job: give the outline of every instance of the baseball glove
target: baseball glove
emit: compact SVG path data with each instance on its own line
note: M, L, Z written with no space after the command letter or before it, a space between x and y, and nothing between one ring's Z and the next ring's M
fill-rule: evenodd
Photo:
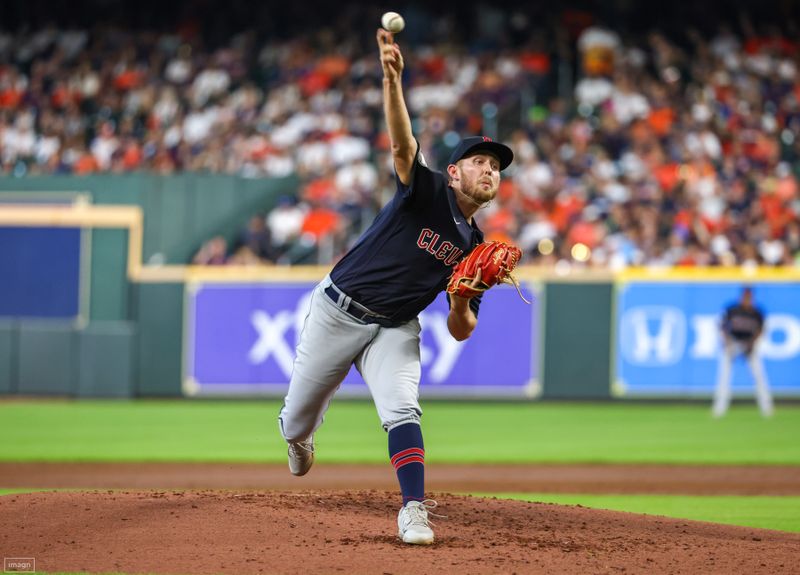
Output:
M514 285L522 299L528 303L520 291L518 282L511 274L522 256L521 250L513 245L497 241L490 241L478 245L456 265L447 285L446 291L450 294L466 298L477 296L498 283L506 283ZM480 276L476 285L472 285L478 276L480 270Z

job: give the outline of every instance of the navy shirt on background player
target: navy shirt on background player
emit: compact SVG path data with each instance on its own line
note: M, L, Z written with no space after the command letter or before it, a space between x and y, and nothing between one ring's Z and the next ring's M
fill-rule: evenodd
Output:
M758 308L751 305L744 305L738 303L727 307L723 321L723 330L733 338L739 341L751 341L756 339L761 332L763 328L764 319L763 314Z

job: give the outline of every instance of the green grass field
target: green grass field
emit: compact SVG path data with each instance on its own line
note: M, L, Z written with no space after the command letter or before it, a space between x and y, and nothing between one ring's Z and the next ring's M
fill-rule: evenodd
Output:
M795 532L800 532L800 497L790 496L696 496L674 495L617 495L595 494L556 494L507 493L503 494L475 494L528 501L552 503L564 505L580 505L587 507L681 518L694 520Z
M800 406L780 406L774 418L764 421L752 404L734 406L725 419L713 421L705 405L504 403L426 402L423 418L428 462L672 463L695 464L769 464L800 465ZM283 462L285 453L276 420L280 402L254 401L46 401L0 403L0 461L174 461ZM386 463L386 440L371 402L335 401L317 437L320 461Z
M800 465L800 406L779 406L775 418L763 420L753 404L735 405L724 420L712 420L707 406L696 404L624 404L428 402L423 403L427 462L534 463L627 463ZM285 462L285 448L275 422L280 403L273 401L147 401L13 401L0 404L0 461L152 461ZM530 500L555 502L800 532L800 497L700 497L648 495L614 496L605 495L491 494ZM319 462L386 464L386 439L370 401L335 401L317 438Z

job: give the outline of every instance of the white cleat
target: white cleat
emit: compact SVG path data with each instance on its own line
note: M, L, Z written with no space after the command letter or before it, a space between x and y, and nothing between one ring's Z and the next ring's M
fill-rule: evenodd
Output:
M431 528L431 524L428 519L428 510L436 507L436 502L431 500L426 500L422 502L416 501L409 501L405 506L400 509L398 516L398 536L404 542L409 544L428 545L434 543L434 534Z
M313 435L306 440L288 444L288 464L291 473L296 476L303 476L309 471L314 461L314 446Z

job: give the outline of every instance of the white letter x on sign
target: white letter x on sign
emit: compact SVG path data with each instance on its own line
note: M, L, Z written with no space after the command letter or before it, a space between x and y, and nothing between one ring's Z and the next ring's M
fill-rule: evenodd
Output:
M285 311L278 312L273 319L265 312L258 310L251 315L251 323L258 333L258 339L249 351L248 358L252 364L261 364L269 357L271 352L276 362L288 379L291 374L294 356L284 337L285 332L294 322L293 313Z

